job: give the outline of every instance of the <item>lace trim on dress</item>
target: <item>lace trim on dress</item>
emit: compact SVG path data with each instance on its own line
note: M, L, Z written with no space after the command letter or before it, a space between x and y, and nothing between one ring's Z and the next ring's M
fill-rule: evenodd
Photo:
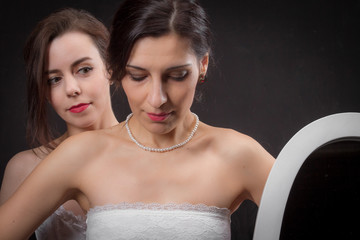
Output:
M65 222L72 224L70 225L75 225L81 228L85 231L86 229L86 216L76 215L71 211L67 210L61 205L55 212L55 214Z
M210 206L203 204L197 204L183 203L179 204L173 203L167 203L163 204L157 203L147 203L139 202L133 203L123 202L118 204L109 204L101 206L96 206L89 209L88 214L91 213L101 212L103 211L120 209L121 210L131 209L144 210L176 210L193 211L222 214L230 214L230 210L226 208L221 208L214 206Z

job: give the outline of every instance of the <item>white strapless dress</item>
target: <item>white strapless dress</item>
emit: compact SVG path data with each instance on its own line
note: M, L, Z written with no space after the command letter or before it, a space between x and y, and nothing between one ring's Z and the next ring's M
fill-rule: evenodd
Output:
M60 208L56 210L53 214L44 221L35 232L37 240L86 240L86 221L85 217L75 215L71 212L66 210L62 205Z
M87 214L87 226L86 239L93 240L147 239L185 239L189 240L198 239L222 239L227 240L231 239L230 222L230 211L225 208L221 208L199 204L195 205L189 204L165 204L125 203L114 205L100 206L90 209Z

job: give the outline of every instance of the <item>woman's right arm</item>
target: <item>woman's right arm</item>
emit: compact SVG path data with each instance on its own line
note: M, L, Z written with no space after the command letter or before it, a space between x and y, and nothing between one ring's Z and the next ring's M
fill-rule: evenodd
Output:
M75 136L65 141L37 166L10 198L10 199L0 206L0 227L1 239L7 240L8 239L25 239L30 236L41 223L64 202L75 197L78 192L78 184L76 180L76 176L81 170L83 159L89 158L85 147L87 143L86 139L79 136Z

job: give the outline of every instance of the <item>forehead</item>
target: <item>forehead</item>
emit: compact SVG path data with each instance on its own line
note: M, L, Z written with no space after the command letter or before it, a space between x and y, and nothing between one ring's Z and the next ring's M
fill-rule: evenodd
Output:
M68 32L56 38L49 44L48 51L48 60L49 68L51 68L51 65L61 63L68 63L83 57L87 56L93 58L99 58L99 53L97 48L90 36L84 33L80 32Z
M181 37L173 33L171 33L166 35L158 37L147 37L139 39L134 45L129 58L128 63L131 64L149 64L162 63L162 64L187 61L193 61L196 57L191 48L191 45L189 40L185 38Z

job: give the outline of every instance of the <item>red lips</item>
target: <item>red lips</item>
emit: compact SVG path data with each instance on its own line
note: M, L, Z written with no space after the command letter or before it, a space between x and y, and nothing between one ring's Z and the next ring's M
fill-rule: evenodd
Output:
M80 103L80 104L72 106L69 110L70 112L74 113L78 113L82 112L87 109L90 104L86 103Z
M169 115L170 117L170 113L162 113L158 114L152 113L147 113L148 117L153 121L160 122L158 121L163 121L168 118Z

